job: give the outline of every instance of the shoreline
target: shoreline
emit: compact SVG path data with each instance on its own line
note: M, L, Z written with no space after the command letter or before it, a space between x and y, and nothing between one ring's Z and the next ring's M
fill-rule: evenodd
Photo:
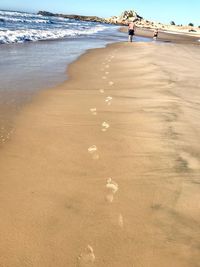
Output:
M17 120L15 133L0 154L1 183L0 226L2 233L0 241L0 264L7 266L24 266L28 264L35 266L88 266L88 258L98 267L144 266L159 267L188 267L195 266L199 261L198 238L197 234L199 222L198 211L199 196L198 179L200 172L198 165L200 148L198 144L200 129L198 119L200 98L197 85L199 60L197 46L190 49L186 46L150 43L116 43L103 48L93 49L82 55L68 67L68 80L54 89L44 90L35 96L32 103L24 108ZM117 190L114 194L106 184L109 177L117 184ZM95 145L97 149L94 153L87 150Z
M9 117L9 109L14 110L12 114L20 112L19 111L17 106L15 107L10 106L2 108L2 114L8 114L7 119L4 115L0 120L4 123L1 123L0 128L0 145L6 143L10 138L11 133L12 135L13 129L13 123L15 120L16 115L12 116L12 118ZM23 100L26 102L22 102L19 106L23 105L27 106L26 105L32 102L32 97L33 99L34 95L40 93L40 91L45 90L50 90L56 88L54 87L58 87L68 80L67 75L68 71L67 69L71 64L77 60L83 55L89 51L95 49L99 49L97 48L88 48L85 50L77 57L71 62L66 64L68 65L65 68L65 80L61 82L57 82L57 85L54 85L46 87L42 87L31 91L30 95L28 95L24 88L22 94L26 95L27 100ZM136 33L136 36L141 37L147 38L151 38L151 31L147 31L147 32L143 29L142 28L142 32ZM122 28L122 27L117 31L126 32L127 28ZM101 48L106 48L108 45L116 43L114 42L106 44L102 47L98 47ZM20 47L22 45L20 44L14 44ZM181 43L184 44L185 42L181 40ZM161 38L161 42L165 40ZM49 42L49 40L47 41L41 41L44 42ZM171 40L173 41L173 37ZM16 100L19 101L20 103L20 100ZM139 29L138 27L137 30ZM171 34L170 37L171 39Z
M100 35L96 42L92 43L94 47L85 43L87 39L79 40L70 40L76 46L78 42L81 42L81 49L73 59L69 54L65 55L66 60L63 60L64 55L61 59L61 63L59 63L55 60L57 67L53 68L44 64L48 59L46 56L42 62L43 67L46 71L46 75L32 72L32 78L28 72L28 78L26 75L26 68L29 70L30 67L28 63L24 71L19 65L18 68L20 71L19 75L20 76L16 75L15 80L17 79L17 85L15 85L14 79L10 85L10 80L7 81L7 83L2 81L0 92L1 96L0 103L0 145L5 143L9 140L13 130L13 122L15 119L16 115L24 105L31 103L32 97L36 94L40 93L40 91L45 90L52 89L66 81L67 81L67 69L70 64L79 59L80 56L86 53L90 50L98 48L103 48L110 44L114 43L117 41L118 44L117 38L122 39L121 35L119 35L117 30L112 40L108 40L105 36L103 40ZM26 55L27 53L31 54L38 53L47 45L47 48L53 53L55 53L55 47L58 46L58 48L62 50L65 45L69 45L65 40L51 41L39 41L34 43L24 44L12 44L13 47L9 47L11 50L16 48L22 53L24 45ZM33 61L30 61L31 68L34 69L34 66L31 65ZM25 74L21 77L21 72L25 71ZM36 57L35 59L36 61L41 60ZM12 72L15 70L14 69L8 70ZM11 65L15 66L16 62ZM7 77L6 72L4 77ZM32 84L29 82L33 80ZM115 42L114 42L114 38L116 38ZM52 71L54 68L54 74ZM23 81L25 76L25 82ZM88 39L88 44L90 41ZM46 53L44 50L44 54ZM2 87L4 90L2 91ZM9 89L8 84L10 87Z
M178 35L173 36L173 34L168 34L167 32L163 34L159 34L162 36L158 39L158 41L169 42L173 42L183 44L195 44L199 45L200 44L196 42L197 38L195 37L185 35L177 36ZM6 143L7 139L8 139L10 138L10 134L12 134L12 121L14 120L14 116L9 122L5 117L1 118L0 119L0 120L5 121L5 125L1 123L2 130L0 127L0 143ZM137 28L136 31L136 36L138 37L151 38L152 32L151 30L142 28ZM31 95L40 92L40 90L46 90L56 88L54 87L59 86L60 82L58 82L56 86L54 85L46 87L42 87L35 92L31 92ZM85 53L87 53L87 51L95 49L96 48L88 48L82 52L77 58L72 61L69 65L73 62L79 59L79 57ZM118 30L125 33L127 31L127 27L122 27ZM14 109L12 108L14 107L5 107L5 108L2 113L9 113L8 108ZM68 64L66 68L65 66L65 72L66 78L65 80L61 82L61 84L66 81L67 81L67 70ZM23 104L25 105L29 103L30 103L31 99L29 99ZM42 42L50 42L48 41L50 40L46 41L43 40ZM110 44L104 44L106 45L102 47L105 47ZM32 98L32 95L27 98ZM16 44L17 46L19 45L20 47L20 44ZM16 111L18 112L16 108ZM111 42L114 43L116 42Z
M59 64L57 58L54 59L56 65L52 68L50 63L46 67L46 63L49 57L45 56L41 63L47 74L39 74L38 72L40 67L34 69L34 60L41 62L37 57L33 60L30 59L30 66L26 62L18 63L16 75L11 80L6 77L9 77L6 72L13 72L15 67L13 67L4 73L5 79L4 81L2 78L0 92L1 96L0 103L1 107L0 108L0 145L8 140L12 131L13 120L15 119L16 115L24 105L26 105L32 101L31 98L36 94L43 90L47 90L55 87L67 80L67 68L70 63L76 61L80 56L88 51L88 50L93 49L92 45L85 44L86 40L80 40L81 49L77 50L77 55L71 56L66 53L65 60L61 59ZM58 41L46 41L27 44L12 44L12 47L6 48L3 44L4 48L2 52L2 56L6 55L5 58L9 58L10 62L12 60L12 56L9 51L13 50L21 56L21 54L29 54L40 53L46 46L53 54L56 47L62 50L65 45L70 45L64 40L60 40ZM93 44L94 47L106 47L107 40L105 39ZM74 46L78 45L77 40L71 40L74 44ZM16 61L12 62L13 66L17 65ZM27 69L31 71L31 74L27 73ZM8 54L6 53L6 49L8 49ZM46 54L45 50L43 54ZM24 75L20 74L24 72Z

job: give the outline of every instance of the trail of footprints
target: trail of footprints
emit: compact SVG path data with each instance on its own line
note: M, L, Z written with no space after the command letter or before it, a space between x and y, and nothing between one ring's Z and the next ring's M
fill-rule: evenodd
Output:
M91 245L87 245L87 246L83 252L79 255L78 260L77 266L80 267L89 266L93 266L95 262L95 257L94 250ZM108 178L105 185L106 189L106 194L105 198L107 203L112 204L114 200L115 196L119 189L118 185L112 178ZM99 158L99 154L98 149L96 145L93 145L88 148L88 152L91 156L93 160L98 160ZM121 213L119 213L117 220L116 220L119 227L122 228L124 227L124 222L123 217ZM109 123L105 121L101 123L101 130L102 132L106 132L110 127ZM105 99L105 103L109 106L110 106L113 100L113 96L107 96ZM104 71L110 68L110 65L105 62L102 63L103 67L99 70ZM89 109L92 115L97 115L97 109L98 108L94 107ZM102 76L103 81L108 79L109 71L105 71L105 76ZM107 62L111 62L115 55L111 55L108 59L107 57ZM108 85L113 87L114 83L114 82L109 80ZM99 93L103 94L105 93L105 89L99 89Z

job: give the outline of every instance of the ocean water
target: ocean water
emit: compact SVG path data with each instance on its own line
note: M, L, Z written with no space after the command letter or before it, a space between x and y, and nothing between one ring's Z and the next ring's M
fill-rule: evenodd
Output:
M52 87L62 82L67 79L66 70L67 66L82 54L89 49L104 47L110 43L123 41L127 41L127 35L118 31L118 27L100 23L77 21L71 19L67 19L52 17L47 17L39 15L27 13L6 11L0 11L0 142L6 142L7 136L13 125L13 119L22 106L31 100L32 96L39 90ZM148 39L136 37L136 41L149 41Z
M55 85L57 82L61 82L66 79L66 66L87 50L93 48L102 47L109 43L124 40L124 34L118 32L116 27L100 23L76 21L72 19L68 19L52 17L47 17L39 15L27 13L6 11L0 11L0 91L4 90L32 90Z
M29 41L48 40L70 37L83 36L91 35L97 33L106 29L106 25L98 23L86 22L77 21L72 19L68 19L56 17L47 17L39 15L33 14L16 12L0 11L0 44L21 43Z

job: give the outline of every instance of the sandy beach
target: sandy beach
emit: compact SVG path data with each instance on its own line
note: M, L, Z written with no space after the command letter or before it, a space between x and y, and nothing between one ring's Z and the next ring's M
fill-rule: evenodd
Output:
M185 33L180 31L168 30L163 30L158 28L158 40L162 41L163 42L169 42L184 44L200 44L199 42L200 38L200 34L198 33L189 32ZM147 28L143 27L135 27L135 36L139 36L143 37L152 38L153 36L154 29ZM128 30L127 26L119 28L121 32L123 32L127 33L128 31Z
M191 45L151 42L153 43L121 43L110 45L106 48L90 50L71 65L68 71L68 81L53 89L43 91L34 97L33 101L24 108L16 119L14 131L8 142L0 146L0 230L0 266L11 267L33 266L50 267L75 267L79 266L114 267L200 267L200 124L199 120L200 108L199 46Z

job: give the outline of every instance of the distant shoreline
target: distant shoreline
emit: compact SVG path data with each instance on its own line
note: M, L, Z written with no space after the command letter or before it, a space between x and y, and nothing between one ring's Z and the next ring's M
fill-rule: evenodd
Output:
M189 33L176 32L163 30L159 30L158 41L170 42L177 43L191 44L195 44L199 45L200 44L199 39L200 41L200 34L199 36L195 36ZM140 27L136 27L135 34L137 36L152 38L153 36L153 29L149 29ZM121 33L122 32L127 32L127 28L128 27L124 26L120 28Z

